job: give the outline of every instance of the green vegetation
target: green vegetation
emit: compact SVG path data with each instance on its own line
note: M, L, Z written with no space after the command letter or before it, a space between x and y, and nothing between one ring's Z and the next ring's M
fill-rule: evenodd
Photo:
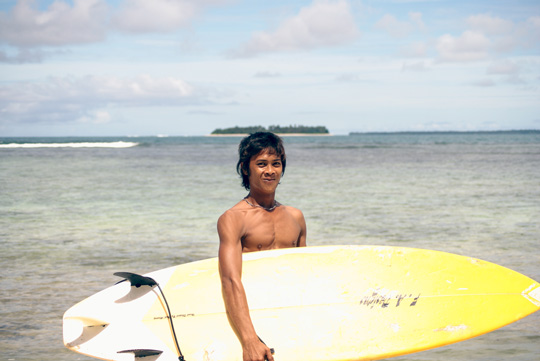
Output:
M250 134L261 131L269 131L278 134L329 134L328 129L324 126L306 126L292 125L283 127L278 125L270 125L267 130L264 126L237 127L237 126L223 129L219 128L210 133L214 135L239 134Z
M227 128L223 129L219 128L213 131L211 134L215 135L232 134L249 134L254 133L260 131L266 131L265 127L260 126L242 127L234 126L236 127Z

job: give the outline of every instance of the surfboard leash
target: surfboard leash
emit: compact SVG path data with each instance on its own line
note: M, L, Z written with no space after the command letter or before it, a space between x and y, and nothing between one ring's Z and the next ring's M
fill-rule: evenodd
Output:
M264 344L266 346L267 346L265 342L258 336L257 336L260 342ZM275 353L275 352L274 348L270 348L270 351L273 356ZM265 355L265 361L268 361L268 359Z
M144 285L152 287L157 286L163 299L165 303L168 318L172 333L173 338L178 354L178 361L186 361L182 353L179 345L172 318L172 314L164 293L158 282L153 279L153 278L132 273L126 272L115 272L114 275L125 278L134 286L138 288Z
M160 283L155 282L161 294L167 308L168 316L173 336L179 356L179 358L178 356L179 361L185 361L185 360L180 348L172 319L172 314L170 310L170 308L163 291L159 284Z

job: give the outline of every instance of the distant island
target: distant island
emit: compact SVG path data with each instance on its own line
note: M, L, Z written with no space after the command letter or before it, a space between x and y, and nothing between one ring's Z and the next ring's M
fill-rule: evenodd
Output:
M373 135L385 135L392 134L415 135L435 135L442 134L440 135L451 134L451 135L458 134L504 134L508 133L523 134L536 134L540 133L540 130L536 129L525 129L523 130L483 130L461 131L435 131L431 130L425 131L400 131L378 132L350 132L348 136Z
M286 126L272 125L267 128L260 126L241 127L235 126L235 127L220 129L222 128L215 129L210 135L225 135L246 134L250 134L261 131L269 131L278 134L286 134L317 135L329 135L328 129L324 126L304 126L294 125Z

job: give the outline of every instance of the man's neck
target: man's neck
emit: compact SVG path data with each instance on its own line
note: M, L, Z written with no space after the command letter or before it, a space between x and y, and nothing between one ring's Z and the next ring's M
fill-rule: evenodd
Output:
M246 196L246 200L247 198L251 204L265 208L269 208L274 207L275 203L275 193L269 194L259 194L252 192L251 192Z

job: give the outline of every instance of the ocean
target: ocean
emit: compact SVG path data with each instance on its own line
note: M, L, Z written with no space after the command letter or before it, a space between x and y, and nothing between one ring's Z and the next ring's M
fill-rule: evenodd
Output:
M222 213L246 195L236 171L238 137L86 137L82 138L0 138L0 267L3 271L0 286L0 347L3 360L45 360L64 361L93 359L68 351L62 344L62 315L73 304L117 282L114 271L145 273L174 265L217 256L216 220ZM333 244L391 245L439 250L478 258L500 264L540 281L540 131L511 132L445 133L392 133L327 136L284 137L288 165L277 193L277 201L302 209L308 226L308 246ZM537 360L540 352L540 311L511 325L471 340L432 350L394 358L398 361L430 360L477 361L509 359L523 361Z

